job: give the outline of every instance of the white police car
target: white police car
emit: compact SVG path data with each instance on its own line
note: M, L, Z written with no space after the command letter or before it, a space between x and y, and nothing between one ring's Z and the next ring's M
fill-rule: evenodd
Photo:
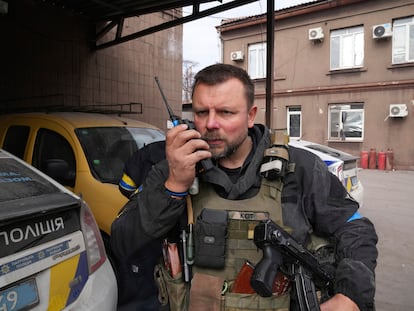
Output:
M289 145L307 150L319 156L325 163L330 171L339 178L351 196L362 206L363 204L363 187L358 177L358 157L352 155L336 149L326 146L303 140L296 140L290 139Z
M6 311L27 310L116 310L117 300L117 283L112 267L107 258L98 228L90 210L81 199L47 176L16 157L0 149L0 310Z

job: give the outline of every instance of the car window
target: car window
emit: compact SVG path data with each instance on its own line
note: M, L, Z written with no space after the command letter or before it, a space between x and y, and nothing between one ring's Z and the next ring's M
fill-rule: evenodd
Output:
M162 131L146 128L109 127L97 127L93 128L81 128L74 130L81 144L93 175L97 179L103 182L117 184L121 178L125 162L135 151L152 142L166 139Z
M35 167L39 169L62 184L66 186L74 187L75 183L76 165L75 155L68 141L61 135L53 131L45 129L39 129L36 137L32 163Z
M3 145L3 149L13 154L22 159L23 159L27 141L29 135L30 129L28 126L10 126L7 131Z

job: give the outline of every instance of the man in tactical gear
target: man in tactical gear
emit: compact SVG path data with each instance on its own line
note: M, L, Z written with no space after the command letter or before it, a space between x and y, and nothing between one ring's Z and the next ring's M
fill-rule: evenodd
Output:
M127 205L135 207L136 215L128 220L134 222L133 231L122 232L135 242L132 252L154 240L165 237L182 219L183 213L190 224L194 223L194 258L188 259L187 247L180 259L191 266L191 273L187 288L188 296L184 301L183 310L298 310L291 291L276 293L269 297L234 292L232 285L246 262L256 265L263 255L253 243L254 226L266 219L270 219L287 230L298 243L308 245L313 234L335 242L335 278L331 297L320 304L320 310L374 310L375 272L377 256L377 237L374 226L369 220L358 213L359 204L350 197L341 183L318 157L304 150L286 146L289 155L281 160L289 162L277 167L265 164L272 158L266 153L274 144L271 133L265 126L254 123L258 108L254 103L254 86L248 74L239 67L223 64L216 64L205 68L196 75L192 94L195 129L188 129L187 124L181 124L168 131L166 139L166 159L153 167L138 194L134 195ZM212 159L214 166L207 171L199 170L197 163L206 159ZM199 192L189 199L188 192L196 177L199 182ZM117 244L117 249L128 249L132 246L127 242ZM278 174L266 174L266 170L274 170Z

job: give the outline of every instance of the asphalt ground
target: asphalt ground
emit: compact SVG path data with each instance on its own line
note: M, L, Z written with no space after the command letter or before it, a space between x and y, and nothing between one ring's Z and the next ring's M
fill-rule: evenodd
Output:
M374 223L379 238L378 247L379 254L376 272L376 311L409 311L414 310L414 171L389 171L362 169L358 173L364 188L364 203L360 210L363 216L367 216Z

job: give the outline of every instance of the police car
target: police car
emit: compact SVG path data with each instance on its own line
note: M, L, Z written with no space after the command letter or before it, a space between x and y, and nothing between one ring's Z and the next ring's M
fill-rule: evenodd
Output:
M115 275L105 253L103 242L93 216L83 200L47 176L18 158L0 148L0 310L6 311L25 310L115 310L117 303L117 285Z
M329 171L338 177L351 196L362 206L363 204L363 187L358 176L358 160L359 158L352 155L336 149L304 140L296 140L290 139L289 145L307 150L315 154L323 160L328 167Z

